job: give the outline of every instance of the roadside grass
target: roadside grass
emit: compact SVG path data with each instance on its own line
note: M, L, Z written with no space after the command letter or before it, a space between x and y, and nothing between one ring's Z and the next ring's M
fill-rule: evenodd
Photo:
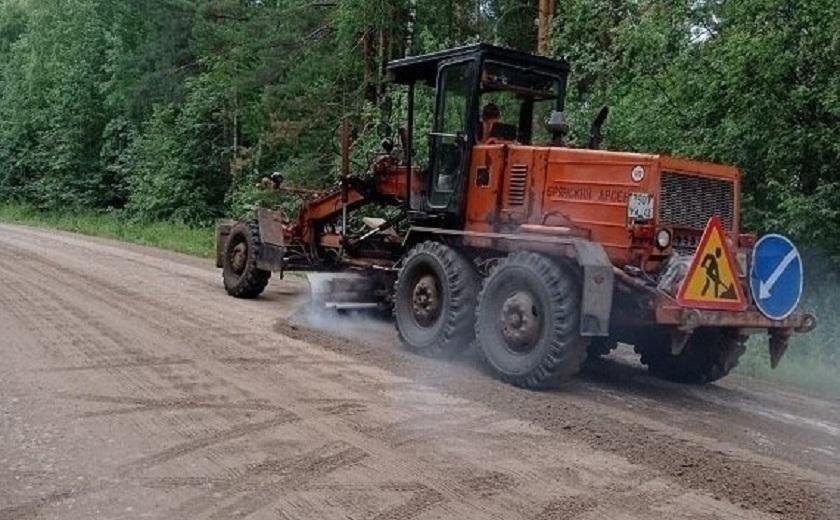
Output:
M0 222L22 224L37 227L63 230L93 236L113 239L136 244L156 247L176 252L204 258L211 258L215 255L214 230L209 227L194 228L182 224L170 222L147 222L131 220L118 212L109 213L88 211L67 212L57 211L40 211L30 206L11 204L0 204Z
M805 338L793 338L787 352L775 370L771 368L766 336L760 335L749 341L747 351L742 357L736 371L741 374L757 378L766 382L795 387L812 393L834 398L840 397L840 367L821 361L817 358L798 351L800 349L807 349L809 341Z

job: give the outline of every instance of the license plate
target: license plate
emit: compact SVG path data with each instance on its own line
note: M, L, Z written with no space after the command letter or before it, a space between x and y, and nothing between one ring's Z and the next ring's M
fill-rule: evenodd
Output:
M631 193L628 199L627 213L630 220L653 220L654 199L653 194L645 193Z

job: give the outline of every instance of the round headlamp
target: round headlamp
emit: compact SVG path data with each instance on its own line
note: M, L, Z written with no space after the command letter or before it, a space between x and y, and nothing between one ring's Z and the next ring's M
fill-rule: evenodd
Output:
M670 231L666 229L660 229L657 233L655 237L655 243L660 249L664 249L670 246L672 237Z

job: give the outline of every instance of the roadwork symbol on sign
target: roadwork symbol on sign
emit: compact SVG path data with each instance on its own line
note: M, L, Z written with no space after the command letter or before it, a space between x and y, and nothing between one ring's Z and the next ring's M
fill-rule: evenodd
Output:
M786 318L794 311L798 304L802 293L803 277L803 264L798 251L792 242L785 237L777 234L770 234L762 237L756 244L753 251L752 264L750 275L750 288L755 304L762 313L770 319L779 320Z
M708 223L677 296L677 301L680 305L697 308L727 310L744 310L748 304L738 279L736 265L726 241L723 227L719 218L713 216Z

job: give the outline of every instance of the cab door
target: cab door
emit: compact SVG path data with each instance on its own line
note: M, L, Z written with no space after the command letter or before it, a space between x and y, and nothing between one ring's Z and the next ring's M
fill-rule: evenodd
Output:
M430 209L446 212L459 212L466 170L469 163L469 154L473 141L473 127L471 115L475 112L474 103L476 87L475 74L476 62L472 59L443 64L438 71L437 88L436 114L430 137L430 181L428 203Z

